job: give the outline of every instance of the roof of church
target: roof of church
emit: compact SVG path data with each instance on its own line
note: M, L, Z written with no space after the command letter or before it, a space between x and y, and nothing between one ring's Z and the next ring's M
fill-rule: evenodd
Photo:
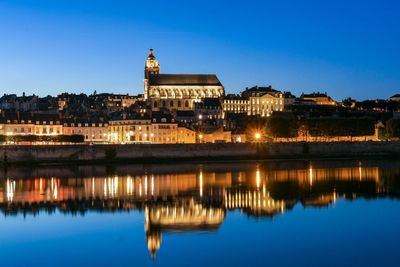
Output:
M212 74L149 74L149 85L198 85L223 86L219 80L216 75Z

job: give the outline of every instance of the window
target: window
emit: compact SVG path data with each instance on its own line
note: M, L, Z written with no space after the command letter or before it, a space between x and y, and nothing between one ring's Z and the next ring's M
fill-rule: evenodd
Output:
M172 101L170 101L170 107L174 107L174 102Z

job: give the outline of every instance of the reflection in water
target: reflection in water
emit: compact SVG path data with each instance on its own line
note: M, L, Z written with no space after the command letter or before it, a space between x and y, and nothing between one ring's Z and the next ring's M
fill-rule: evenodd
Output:
M323 166L318 167L316 163L303 164L286 167L247 163L243 165L236 163L211 166L201 165L177 171L175 166L159 171L150 168L131 174L101 176L101 175L65 175L61 172L58 177L45 175L26 178L17 172L8 174L1 179L0 188L0 208L6 216L14 214L37 214L44 210L51 214L57 209L65 213L78 213L84 214L89 210L103 211L144 210L146 239L150 254L154 257L162 244L162 232L204 231L217 230L226 217L226 211L238 209L249 216L262 217L271 217L289 210L297 203L307 206L327 206L341 198L352 199L359 197L373 198L389 196L397 198L400 194L400 184L397 179L400 171L397 167L382 170L379 165L369 166L358 162L349 167Z

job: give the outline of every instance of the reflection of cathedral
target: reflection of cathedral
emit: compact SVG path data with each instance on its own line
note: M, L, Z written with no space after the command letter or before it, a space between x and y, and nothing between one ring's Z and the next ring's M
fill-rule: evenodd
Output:
M388 175L381 177L379 167L363 167L317 168L309 167L285 169L267 169L255 164L244 170L238 169L231 171L204 170L204 166L177 174L145 174L103 177L100 175L88 178L67 178L61 179L56 177L27 179L0 179L0 207L4 214L29 213L37 214L41 211L52 212L56 210L66 213L84 213L90 210L110 212L135 209L144 210L146 239L148 248L153 258L161 247L163 232L208 231L218 229L227 216L227 211L237 209L250 216L262 216L271 217L291 209L297 202L305 206L327 206L341 198L354 198L358 196L374 197L381 196L400 196L399 184ZM399 176L400 171L391 175ZM224 163L224 169L230 164Z
M150 49L148 57L145 64L144 95L145 99L151 102L152 110L156 111L161 108L165 108L171 110L192 110L195 103L200 101L205 98L219 98L224 96L224 88L218 79L216 75L204 74L160 74L160 65L154 55L154 51Z
M225 210L221 208L207 207L200 203L196 203L193 198L188 201L179 201L175 203L167 204L161 204L149 205L145 210L145 222L146 238L149 250L152 256L155 257L157 250L161 247L162 232L203 231L217 229L222 223L225 218Z

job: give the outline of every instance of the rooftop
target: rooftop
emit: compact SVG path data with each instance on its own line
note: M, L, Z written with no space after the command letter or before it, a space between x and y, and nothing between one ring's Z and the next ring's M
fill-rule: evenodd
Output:
M223 86L215 74L150 74L149 79L149 85L200 85L219 86Z

